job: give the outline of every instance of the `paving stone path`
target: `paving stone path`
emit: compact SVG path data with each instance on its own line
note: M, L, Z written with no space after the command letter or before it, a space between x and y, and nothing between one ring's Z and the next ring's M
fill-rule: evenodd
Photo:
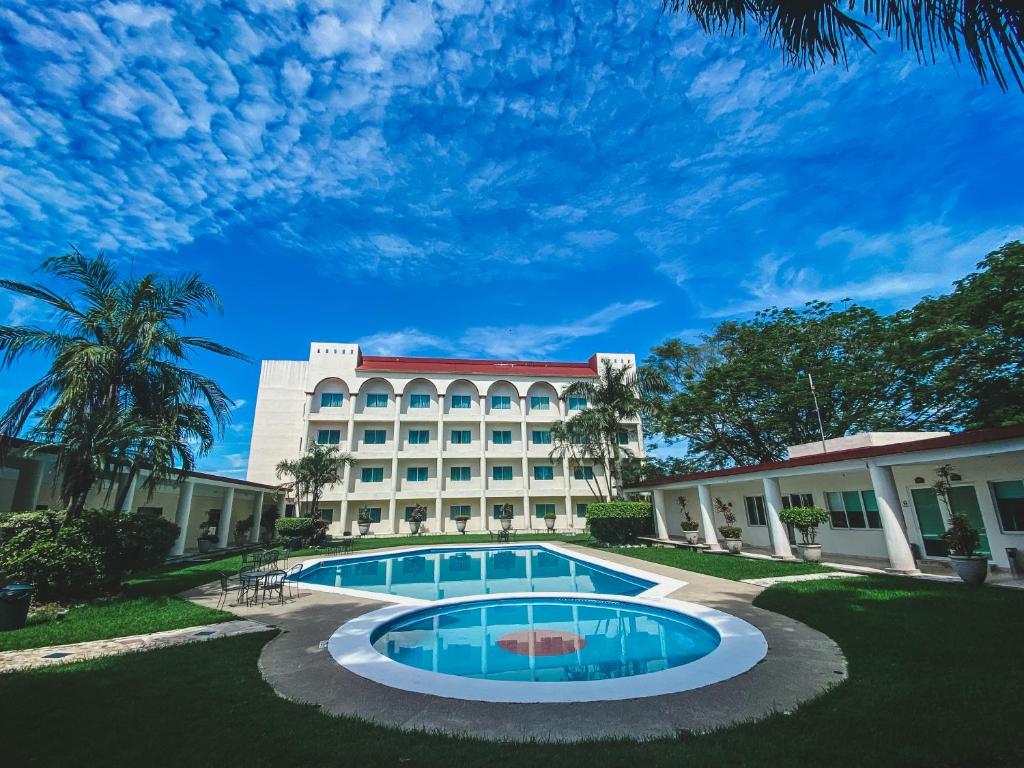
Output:
M145 651L191 643L265 631L270 628L266 623L245 619L146 634L54 646L0 652L0 673L10 672L140 651Z

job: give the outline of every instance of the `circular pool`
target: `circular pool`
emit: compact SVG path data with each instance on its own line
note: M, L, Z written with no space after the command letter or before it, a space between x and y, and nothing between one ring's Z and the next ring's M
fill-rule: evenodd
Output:
M328 643L335 660L355 673L388 686L451 698L507 702L592 701L647 697L697 688L741 674L763 658L768 647L762 634L750 624L730 615L692 603L616 596L523 593L499 597L483 596L439 601L427 607L390 606L359 617L340 627Z

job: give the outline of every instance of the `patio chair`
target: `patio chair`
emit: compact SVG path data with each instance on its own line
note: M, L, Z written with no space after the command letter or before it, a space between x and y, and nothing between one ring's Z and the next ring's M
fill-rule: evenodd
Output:
M296 599L299 595L299 590L300 582L298 581L298 577L303 569L303 563L297 563L290 568L287 572L286 580L289 590L289 596Z
M261 566L270 569L275 569L277 566L280 558L280 554L279 550L274 549L264 552L261 565Z
M228 595L233 592L237 595L235 604L240 604L244 595L243 590L243 585L239 582L233 583L230 576L227 573L219 572L220 594L217 606L219 608L223 607L226 603Z
M285 600L284 595L286 572L282 570L270 570L261 581L262 593L261 605L265 605L268 592L277 594L279 604L283 604Z

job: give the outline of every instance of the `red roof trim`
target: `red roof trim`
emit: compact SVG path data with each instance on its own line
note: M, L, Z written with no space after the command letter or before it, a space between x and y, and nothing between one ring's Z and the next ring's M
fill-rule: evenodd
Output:
M486 374L512 376L540 376L593 377L597 375L596 366L591 363L469 359L362 355L357 370L361 372L397 372Z
M869 446L806 456L780 461L689 474L639 483L629 487L634 488L654 487L679 482L687 482L720 477L738 476L776 470L807 466L822 465L844 461L962 446L1024 437L1024 423L1006 427L967 431L946 436L935 437L881 446Z

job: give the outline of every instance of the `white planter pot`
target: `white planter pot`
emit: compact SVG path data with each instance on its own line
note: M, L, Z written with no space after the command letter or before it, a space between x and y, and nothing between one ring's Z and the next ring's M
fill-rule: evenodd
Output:
M365 523L361 522L358 525L358 529L361 536L364 536L368 534L370 529L370 522Z
M693 530L684 530L683 533L684 540L689 544L697 544L699 537L699 531Z
M725 539L724 542L726 550L733 554L738 554L741 552L742 544L742 539Z
M988 563L986 558L982 557L967 557L952 555L949 556L951 565L963 582L968 585L977 586L982 584L986 580L988 571Z
M500 522L502 530L507 531L511 530L512 523L512 519L508 518L502 518Z
M463 520L456 520L457 531L461 533L465 533L467 521Z
M420 531L421 525L422 523L419 521L410 521L410 530L413 535L418 535Z
M545 524L549 532L554 530L555 524L555 518L545 518Z
M804 561L811 562L820 562L822 555L821 545L817 544L798 544L798 549Z

